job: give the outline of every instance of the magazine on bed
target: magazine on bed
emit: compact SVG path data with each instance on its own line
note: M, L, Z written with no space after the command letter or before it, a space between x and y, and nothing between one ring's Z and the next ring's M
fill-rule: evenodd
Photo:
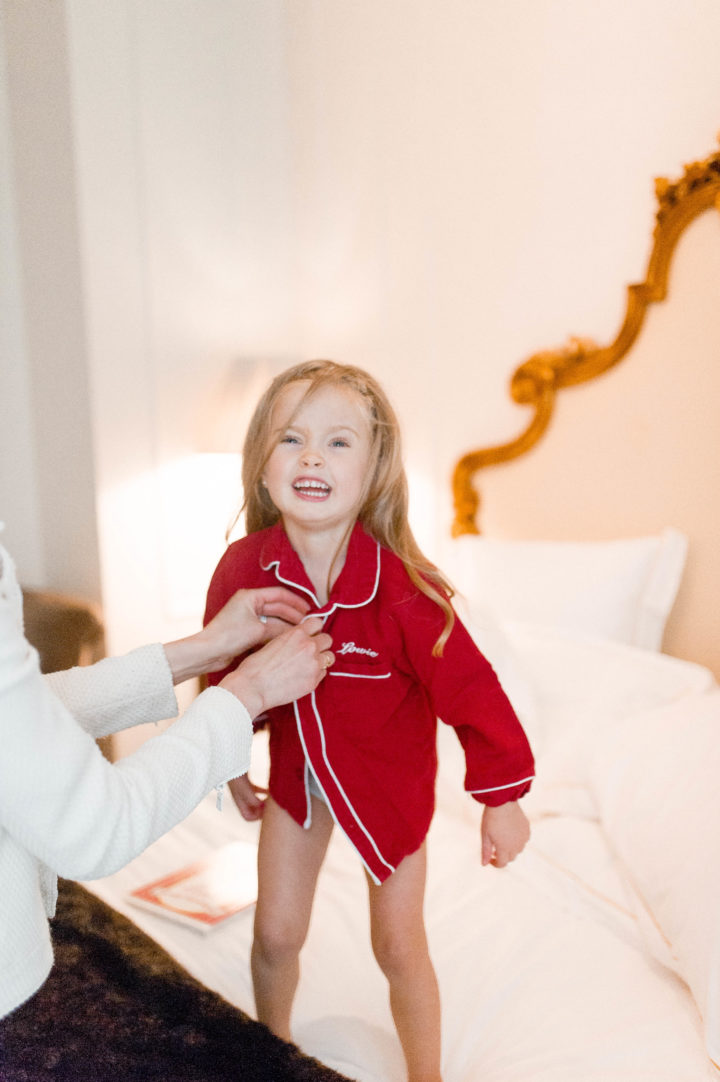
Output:
M128 899L134 904L192 927L201 932L207 932L224 924L231 918L255 903L257 896L257 846L250 842L240 840L228 843L210 852L206 857L129 892Z

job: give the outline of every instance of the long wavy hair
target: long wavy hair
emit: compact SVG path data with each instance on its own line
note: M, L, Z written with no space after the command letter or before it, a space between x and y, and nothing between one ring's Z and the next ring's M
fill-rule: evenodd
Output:
M307 382L307 389L298 406L322 387L335 386L353 390L362 398L369 419L371 436L370 465L358 506L357 518L368 534L400 558L410 578L420 591L438 605L445 615L445 626L433 648L433 656L441 656L455 619L449 599L453 596L453 588L436 566L425 557L417 545L408 522L408 487L402 460L400 427L395 413L384 392L375 379L360 368L327 360L314 360L296 365L276 377L259 400L249 425L243 446L242 473L244 500L232 526L244 511L246 532L252 533L274 525L281 517L262 481L265 468L273 449L272 440L273 411L281 393L290 383Z

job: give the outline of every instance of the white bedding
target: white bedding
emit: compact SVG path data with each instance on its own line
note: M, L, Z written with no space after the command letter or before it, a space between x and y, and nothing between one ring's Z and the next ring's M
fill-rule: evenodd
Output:
M683 924L669 891L682 892L682 876L669 874L681 863L683 808L672 809L676 786L660 792L661 757L654 756L654 775L642 762L656 711L668 763L692 710L703 714L692 754L710 762L720 747L720 694L707 670L636 648L518 624L506 629L505 649L512 649L513 665L498 657L511 693L521 696L529 732L538 750L538 779L525 803L534 831L526 851L506 870L480 867L478 806L462 792L462 756L453 732L439 725L441 761L436 814L430 834L426 920L443 1000L444 1082L697 1082L720 1077L708 1055L717 1048L720 987L713 979L712 949L720 959L720 874L705 874L698 860L684 867L693 919ZM336 830L321 876L294 1014L294 1035L303 1050L359 1082L404 1082L404 1066L387 1003L386 987L369 950L364 873L345 839ZM120 873L87 886L133 920L205 984L251 1015L254 1011L249 968L252 910L207 935L134 907L125 897L132 888L173 870L231 839L255 836L256 825L244 823L227 796L222 814L209 797L192 816ZM693 823L707 823L708 865L718 865L720 807L709 763L700 791L702 817L686 784L680 795ZM652 851L654 820L646 804L659 798L664 806L659 821L669 843L658 847L657 882L647 859L635 861L633 845ZM257 737L254 775L263 774L265 746ZM639 792L643 815L632 815L633 794ZM640 778L648 778L645 793L632 771L636 759Z

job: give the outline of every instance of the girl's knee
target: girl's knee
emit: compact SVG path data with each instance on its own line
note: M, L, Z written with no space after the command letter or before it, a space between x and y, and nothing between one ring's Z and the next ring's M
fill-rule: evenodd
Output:
M272 917L268 918L256 917L254 932L253 950L257 952L268 962L282 961L299 953L304 943L306 936L306 929L291 920L281 917Z
M372 937L372 947L375 958L380 968L388 979L413 972L419 966L425 965L429 960L428 948L424 932L409 935L405 933L394 933L390 930L383 929L374 933Z

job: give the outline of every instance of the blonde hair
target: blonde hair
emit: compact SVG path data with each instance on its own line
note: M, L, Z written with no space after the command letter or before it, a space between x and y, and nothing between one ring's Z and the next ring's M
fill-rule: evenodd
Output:
M374 378L360 368L325 360L315 360L294 366L276 377L259 400L249 425L243 447L242 475L244 502L234 522L244 510L246 531L252 533L274 525L281 517L261 479L273 448L271 443L273 411L282 391L292 383L307 382L308 386L302 401L322 387L335 386L355 391L362 399L367 410L371 436L370 469L359 504L357 518L370 535L400 558L410 578L420 591L440 607L445 616L445 626L433 648L433 656L441 656L455 619L449 599L455 592L440 571L423 555L414 538L408 522L408 495L406 475L402 464L400 427L395 413L383 390Z

